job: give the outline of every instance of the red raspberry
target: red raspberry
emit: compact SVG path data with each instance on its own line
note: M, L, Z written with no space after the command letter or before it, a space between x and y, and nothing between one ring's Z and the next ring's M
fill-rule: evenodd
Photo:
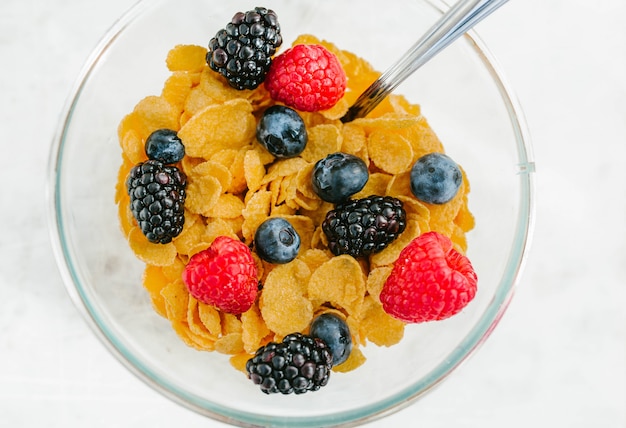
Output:
M337 57L321 45L296 45L274 58L265 80L265 85L272 98L298 110L310 112L324 110L334 106L344 94L346 86L346 75Z
M384 310L389 314L403 321L415 323L445 319L459 312L474 298L477 287L477 278L469 259L454 249L449 238L436 232L428 232L415 239L402 250L382 290L380 297Z
M244 243L226 236L218 236L209 248L192 256L185 268L182 278L192 296L197 300L216 307L221 311L234 314L239 314L248 310L256 299L258 288L257 271L255 263L250 250Z

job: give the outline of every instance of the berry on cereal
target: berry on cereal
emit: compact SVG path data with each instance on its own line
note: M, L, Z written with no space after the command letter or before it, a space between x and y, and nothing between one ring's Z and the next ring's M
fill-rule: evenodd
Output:
M157 160L150 160L133 166L126 181L127 192L130 198L130 208L134 218L146 238L153 243L167 244L182 232L185 219L184 214L184 205L186 197L187 176L175 166L165 165Z
M310 112L325 110L331 108L343 97L346 87L346 75L337 57L322 45L311 45L299 44L289 49L275 58L268 72L265 85L272 98L298 110Z
M356 200L349 200L336 206L334 210L329 211L322 224L322 228L328 239L328 245L331 252L336 255L348 254L354 257L361 257L382 251L402 233L406 226L406 213L400 200L387 196L372 196Z
M362 189L368 181L369 175L368 168L364 161L357 156L346 153L338 152L330 154L324 158L317 161L314 167L311 184L314 191L321 199L328 202L337 203L345 200Z
M443 204L453 199L461 185L462 181L462 174L457 164L447 155L440 153L429 153L418 159L413 166L410 173L411 192L420 200L427 203L438 204Z
M274 217L266 220L259 226L255 234L254 242L256 251L260 258L268 262L276 264L283 264L292 261L298 254L300 247L301 240L299 235L290 222L282 218Z
M185 148L176 131L169 129L159 129L150 134L146 140L145 147L145 152L149 159L161 161L165 164L173 164L182 160L185 154Z
M240 90L247 89L255 89L264 81L271 64L273 56L282 43L282 38L276 12L265 8L258 7L253 10L245 12L239 12L234 15L231 21L210 40L206 57L207 62L210 68L224 76L232 87Z
M402 250L380 294L380 300L385 311L391 315L407 323L416 323L446 319L462 310L474 297L477 289L477 277L469 259L454 249L451 239L437 232L427 232L415 239Z
M249 378L255 384L259 385L263 393L270 394L276 393L287 394L300 394L312 391L316 391L327 384L330 376L333 360L328 348L322 340L298 333L286 335L280 343L272 342L258 349L253 357L246 362L246 370Z
M334 366L341 364L347 360L352 349L352 339L349 328L343 318L331 312L327 312L320 315L312 321L309 334L313 337L321 339L327 345L331 352Z
M190 258L183 272L182 278L190 294L199 301L215 307L224 312L234 314L240 314L248 310L255 301L258 290L257 268L249 248L240 241L226 236L219 236L213 242L209 248L194 255Z
M290 158L300 155L305 148L308 141L308 135L304 122L298 113L291 108L279 105L274 105L265 110L257 126L256 135L257 141L273 155L278 158Z

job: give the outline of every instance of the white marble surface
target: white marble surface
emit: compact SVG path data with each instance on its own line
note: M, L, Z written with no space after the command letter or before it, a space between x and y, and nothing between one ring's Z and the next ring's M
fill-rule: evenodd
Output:
M369 426L478 427L626 427L625 325L626 285L626 195L624 170L626 149L626 3L622 0L584 1L580 0L514 0L477 28L493 51L523 105L532 132L537 170L537 220L533 246L527 269L507 314L486 344L445 383L414 406ZM48 148L69 90L90 51L115 18L128 8L134 0L85 1L73 0L1 0L0 5L0 132L2 137L0 239L0 426L14 427L213 427L224 426L180 407L145 386L117 362L94 337L65 293L49 244L45 188Z

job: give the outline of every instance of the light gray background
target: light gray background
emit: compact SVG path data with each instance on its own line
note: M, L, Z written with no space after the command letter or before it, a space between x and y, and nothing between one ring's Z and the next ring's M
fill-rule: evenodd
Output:
M487 343L436 390L410 408L368 426L376 427L420 426L425 427L626 427L625 325L626 283L626 194L624 169L626 150L626 3L622 0L513 0L476 28L500 63L524 108L534 142L536 164L537 218L531 256L510 308ZM52 255L48 237L45 186L48 149L68 93L91 49L113 22L134 0L81 1L77 0L1 0L0 5L0 256L0 419L6 427L222 427L165 399L140 382L116 361L94 337L67 296Z

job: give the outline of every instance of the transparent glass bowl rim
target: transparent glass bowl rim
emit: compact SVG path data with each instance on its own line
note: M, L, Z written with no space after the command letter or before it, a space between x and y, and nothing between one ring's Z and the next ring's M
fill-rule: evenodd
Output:
M515 137L519 159L520 197L520 210L512 249L505 271L491 303L479 322L453 352L451 360L440 364L431 372L431 376L422 379L399 393L373 405L323 417L306 419L299 418L287 419L284 426L353 426L378 419L395 412L409 405L439 384L482 345L499 322L508 307L525 265L531 241L535 215L534 200L534 161L532 155L530 135L520 106L496 61L474 30L470 30L465 37L470 37L475 52L489 72L507 109ZM120 17L104 35L84 65L70 94L62 113L60 123L52 143L49 156L47 189L49 230L58 267L67 291L74 304L94 333L110 352L132 373L159 393L196 412L222 422L244 426L261 426L267 423L267 416L260 417L251 413L237 412L211 403L178 388L151 371L133 356L98 319L84 293L64 238L64 221L61 208L60 172L63 158L66 131L71 123L73 113L86 81L115 38L148 8L155 7L158 3L151 0L140 0ZM442 13L449 7L443 0L422 0Z

